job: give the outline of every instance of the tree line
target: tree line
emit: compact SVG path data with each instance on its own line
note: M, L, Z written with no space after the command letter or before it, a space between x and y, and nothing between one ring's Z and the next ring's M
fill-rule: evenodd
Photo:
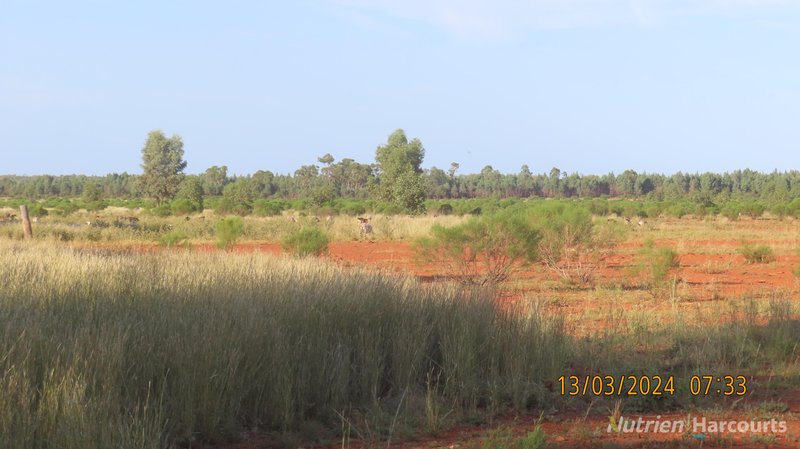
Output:
M23 198L81 198L88 202L110 199L152 198L158 204L182 200L186 209L202 209L205 198L217 198L215 205L232 212L247 213L254 201L261 199L307 199L313 204L321 206L337 199L371 199L392 203L404 211L421 212L425 199L504 198L601 198L608 197L635 198L659 201L689 201L699 204L711 204L735 200L742 201L787 202L800 197L800 171L762 173L747 169L723 173L676 173L672 175L626 171L619 174L583 175L552 168L549 172L534 174L526 164L516 173L502 173L488 164L479 173L459 174L459 164L455 161L446 170L436 167L421 169L426 150L419 139L409 139L400 128L389 136L386 143L377 147L375 162L363 163L347 158L337 160L330 154L321 155L314 163L302 166L290 174L276 174L269 170L260 170L248 175L229 175L227 166L212 166L199 175L184 174L186 164L181 136L166 137L161 131L151 131L142 149L142 174L114 173L103 176L68 175L60 176L0 176L0 197Z

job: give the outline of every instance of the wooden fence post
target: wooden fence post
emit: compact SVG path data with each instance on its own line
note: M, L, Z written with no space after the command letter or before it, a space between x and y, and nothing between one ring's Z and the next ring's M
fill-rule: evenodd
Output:
M21 205L20 208L21 217L24 235L25 239L32 239L32 232L31 223L29 217L28 209L26 205Z

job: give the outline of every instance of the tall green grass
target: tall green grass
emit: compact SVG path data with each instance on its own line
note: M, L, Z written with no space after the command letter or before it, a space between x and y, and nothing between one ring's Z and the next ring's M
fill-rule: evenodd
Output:
M193 440L229 440L238 438L243 428L252 426L267 430L297 431L313 421L328 429L340 428L342 418L359 427L358 415L385 434L400 425L417 426L426 396L448 411L493 404L533 404L542 400L540 385L558 374L567 344L557 320L544 320L536 311L521 315L498 309L487 294L467 293L448 287L422 287L410 279L359 271L348 272L314 261L289 260L254 254L120 254L57 249L19 243L0 244L0 436L0 448L164 447Z

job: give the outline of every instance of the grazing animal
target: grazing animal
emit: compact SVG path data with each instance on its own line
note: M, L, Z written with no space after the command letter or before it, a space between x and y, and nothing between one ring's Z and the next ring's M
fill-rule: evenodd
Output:
M369 218L359 217L358 217L361 233L361 234L365 236L368 234L372 234L373 230L373 227L371 223L369 223Z
M642 227L646 224L644 220L639 220L638 222L638 226L641 227Z

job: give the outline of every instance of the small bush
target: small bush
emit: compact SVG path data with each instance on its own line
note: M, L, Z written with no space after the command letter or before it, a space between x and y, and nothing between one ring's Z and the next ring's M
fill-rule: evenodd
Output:
M489 217L474 218L462 224L447 228L435 224L431 229L431 236L418 240L413 247L420 262L440 264L451 275L458 276L464 284L494 285L506 280L519 268L538 259L538 245L542 235L524 218L509 212Z
M625 227L614 223L606 223L596 227L588 210L582 207L567 206L561 204L551 205L541 205L532 211L532 219L535 227L540 230L542 238L539 244L539 252L542 261L547 268L557 274L567 283L589 285L593 282L595 273L605 257L612 253L615 246L625 239Z
M283 241L282 246L284 250L298 256L303 257L311 255L318 256L327 252L330 240L327 235L317 228L312 227L308 227L287 236Z
M439 206L437 210L437 214L442 215L452 215L453 213L453 206L448 203L444 203Z
M258 199L253 204L253 214L260 216L277 216L281 215L282 211L288 208L288 204L282 201L278 200L274 200Z
M732 221L738 220L740 213L740 207L734 204L727 204L721 209L720 214Z
M66 200L61 200L54 206L53 210L54 214L61 216L67 216L77 211L79 207L71 201L64 199Z
M185 232L181 231L172 231L159 238L159 245L164 247L169 248L180 246L187 248L189 247L188 236Z
M739 250L740 254L744 257L747 263L769 263L775 259L774 253L771 247L764 245L760 245L744 244Z
M29 216L32 217L40 217L38 218L44 217L48 215L48 211L44 208L42 204L36 203L38 204L35 204L29 208Z
M161 217L165 217L171 215L172 210L169 204L162 204L160 205L149 209L149 213L155 216Z
M762 216L765 210L765 208L762 204L753 202L745 204L741 208L741 212L746 215L753 219L756 219Z
M93 201L84 204L84 208L89 212L98 212L103 210L108 207L108 202L101 200Z
M217 222L216 227L215 226L217 239L216 246L221 249L226 249L233 245L241 235L243 228L243 220L239 217L227 217Z
M195 201L188 199L183 198L174 200L170 205L171 212L175 215L188 215L195 212L199 210L200 207Z
M342 214L345 214L351 216L356 216L364 214L366 212L366 208L364 206L357 204L347 204L342 206L340 210Z
M588 209L591 214L597 216L605 216L609 214L609 206L607 200L592 200L588 205Z
M644 277L644 281L645 285L654 295L662 291L666 286L670 270L678 267L677 253L674 249L666 247L656 248L651 238L645 241L644 247L639 252L634 270L640 275Z
M516 437L511 429L506 426L502 426L490 433L480 441L479 445L467 447L475 447L479 449L542 449L547 447L546 436L540 425L537 425L534 430L523 437Z

